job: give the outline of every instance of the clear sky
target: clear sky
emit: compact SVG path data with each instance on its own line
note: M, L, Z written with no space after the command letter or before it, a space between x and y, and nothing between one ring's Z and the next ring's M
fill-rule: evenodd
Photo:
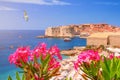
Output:
M106 23L118 26L120 26L120 0L0 0L0 30L6 29L15 30L38 30L36 29L42 30L50 26L55 26L64 25L75 24L94 23ZM29 21L27 22L24 20L23 15L24 10L26 10L28 14L29 18Z

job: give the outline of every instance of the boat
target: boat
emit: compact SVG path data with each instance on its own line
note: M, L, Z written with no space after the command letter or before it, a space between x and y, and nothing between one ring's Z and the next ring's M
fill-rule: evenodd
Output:
M66 41L71 41L71 38L64 38L64 41L68 42Z
M45 38L45 36L43 35L39 36L36 37L38 38Z

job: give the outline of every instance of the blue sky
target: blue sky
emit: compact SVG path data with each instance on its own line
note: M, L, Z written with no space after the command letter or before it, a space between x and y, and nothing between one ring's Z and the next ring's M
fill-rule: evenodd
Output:
M94 23L107 23L113 25L120 26L120 0L0 0L0 30L6 29L15 30L42 30L48 28L46 27L55 26L64 25L75 24ZM28 14L29 18L29 21L27 22L24 20L23 15L23 11L26 10Z

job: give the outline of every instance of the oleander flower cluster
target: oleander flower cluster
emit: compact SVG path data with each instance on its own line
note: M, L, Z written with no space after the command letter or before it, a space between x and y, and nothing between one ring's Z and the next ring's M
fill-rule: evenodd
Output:
M30 49L29 47L21 47L17 48L17 49L14 53L9 56L9 61L11 64L15 64L16 66L21 68L23 70L23 74L26 76L26 80L34 79L35 80L49 80L49 77L50 79L53 75L54 76L58 75L58 71L60 67L60 62L59 64L58 60L62 60L62 55L61 57L60 51L58 47L56 45L51 47L48 49L46 44L44 43L42 43L38 45L35 49L31 50Z
M22 66L21 61L25 63L29 62L28 61L28 59L30 55L30 48L28 47L19 47L14 53L9 56L9 62L15 64L17 66Z
M78 56L78 58L76 62L74 62L74 66L76 70L83 62L84 62L88 64L92 63L90 62L93 61L99 61L100 60L100 56L97 51L92 50L89 50L81 52Z
M120 78L120 58L119 54L117 57L115 54L116 53L109 53L109 55L107 56L103 56L105 55L100 56L100 52L99 54L97 50L87 50L82 52L78 55L78 59L74 62L74 67L78 72L78 70L82 70L83 72L84 73L80 75L86 80L86 79L95 80L119 80Z

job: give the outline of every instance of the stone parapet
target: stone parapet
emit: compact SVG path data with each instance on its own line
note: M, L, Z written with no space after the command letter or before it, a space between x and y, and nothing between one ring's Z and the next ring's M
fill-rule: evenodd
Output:
M98 45L96 46L103 45L107 45L107 38L101 38L89 37L91 38L87 38L87 45Z
M109 41L108 41L110 45L115 46L120 46L120 35L110 35L109 37Z
M120 32L113 33L109 32L111 33L108 32L104 32L106 33L97 33L93 34L87 38L87 45L95 45L99 46L100 45L106 45L104 46L108 45L115 46L120 46Z

